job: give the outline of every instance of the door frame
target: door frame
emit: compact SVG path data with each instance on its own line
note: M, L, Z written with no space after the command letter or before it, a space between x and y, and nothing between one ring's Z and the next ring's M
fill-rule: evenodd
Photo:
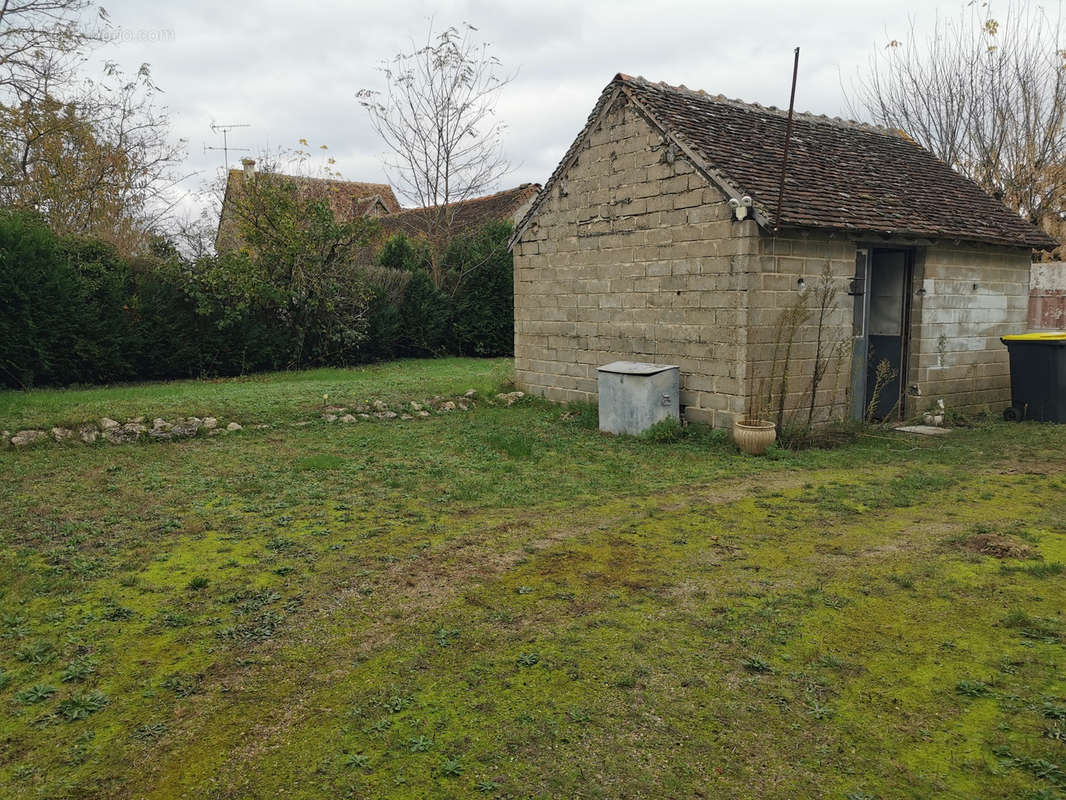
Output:
M856 272L849 285L848 295L854 297L853 314L851 387L851 418L856 421L865 421L869 399L867 395L868 372L870 287L874 258L878 252L902 252L904 256L904 269L901 304L901 345L899 376L899 393L892 418L902 419L906 411L906 401L910 368L912 326L914 317L914 286L917 257L917 248L913 246L859 242L856 247Z

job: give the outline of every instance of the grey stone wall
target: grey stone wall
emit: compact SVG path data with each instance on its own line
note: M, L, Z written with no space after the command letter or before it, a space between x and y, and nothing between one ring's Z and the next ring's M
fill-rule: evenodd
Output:
M781 325L784 313L799 303L805 304L808 314L806 321L797 327L793 336L785 391L784 420L805 424L808 416L816 356L828 364L815 392L814 422L846 416L851 359L852 300L847 294L848 281L854 275L856 242L821 233L804 234L786 231L780 236L765 234L760 238L759 270L751 281L748 350L752 382L757 388L764 385L779 398L788 337ZM819 292L826 270L835 296L831 299L820 332L818 323L820 314ZM776 399L774 407L764 409L763 417L776 420Z
M1028 327L1034 330L1055 331L1066 330L1066 262L1050 262L1031 265Z

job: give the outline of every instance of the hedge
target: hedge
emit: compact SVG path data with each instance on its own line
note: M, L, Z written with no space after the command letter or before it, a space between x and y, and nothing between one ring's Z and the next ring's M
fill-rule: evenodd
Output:
M110 246L96 241L56 236L37 215L0 210L0 385L13 388L241 374L260 371L319 366L342 366L409 356L465 355L494 356L511 354L513 323L512 262L506 243L512 228L506 223L492 224L457 239L445 254L447 285L437 288L428 277L426 247L398 235L383 246L378 259L383 272L403 275L390 289L375 283L373 272L352 265L350 280L323 288L330 296L318 299L318 314L305 314L299 301L262 279L263 271L248 254L230 253L188 262L164 242L157 242L149 255L122 260Z

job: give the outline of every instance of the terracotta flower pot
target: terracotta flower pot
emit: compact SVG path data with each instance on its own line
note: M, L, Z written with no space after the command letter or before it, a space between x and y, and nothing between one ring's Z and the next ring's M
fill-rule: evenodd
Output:
M776 427L774 422L760 421L753 422L737 420L734 424L733 431L733 438L740 450L751 455L763 455L776 440Z

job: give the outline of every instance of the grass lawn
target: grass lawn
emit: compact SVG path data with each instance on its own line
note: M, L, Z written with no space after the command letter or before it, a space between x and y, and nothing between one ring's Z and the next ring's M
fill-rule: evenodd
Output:
M240 378L226 378L210 381L187 380L77 389L43 389L30 392L0 391L0 428L10 430L82 423L104 415L119 419L135 417L213 416L228 420L276 422L305 419L323 404L322 396L328 394L330 403L356 404L372 398L392 403L434 394L457 395L472 387L485 394L513 375L511 359L482 359L443 358L405 361L347 369L326 368L297 372L258 374Z
M338 404L487 391L510 375L508 362L449 360L204 383L191 382L73 391L0 394L0 429L73 423L105 415L213 414L251 422L317 421L183 441L120 446L52 445L0 453L0 796L7 798L840 798L1062 798L1066 790L1066 427L997 424L926 439L880 432L841 449L745 457L707 430L663 443L599 435L592 414L530 401L421 419L328 424L317 419L323 393Z

